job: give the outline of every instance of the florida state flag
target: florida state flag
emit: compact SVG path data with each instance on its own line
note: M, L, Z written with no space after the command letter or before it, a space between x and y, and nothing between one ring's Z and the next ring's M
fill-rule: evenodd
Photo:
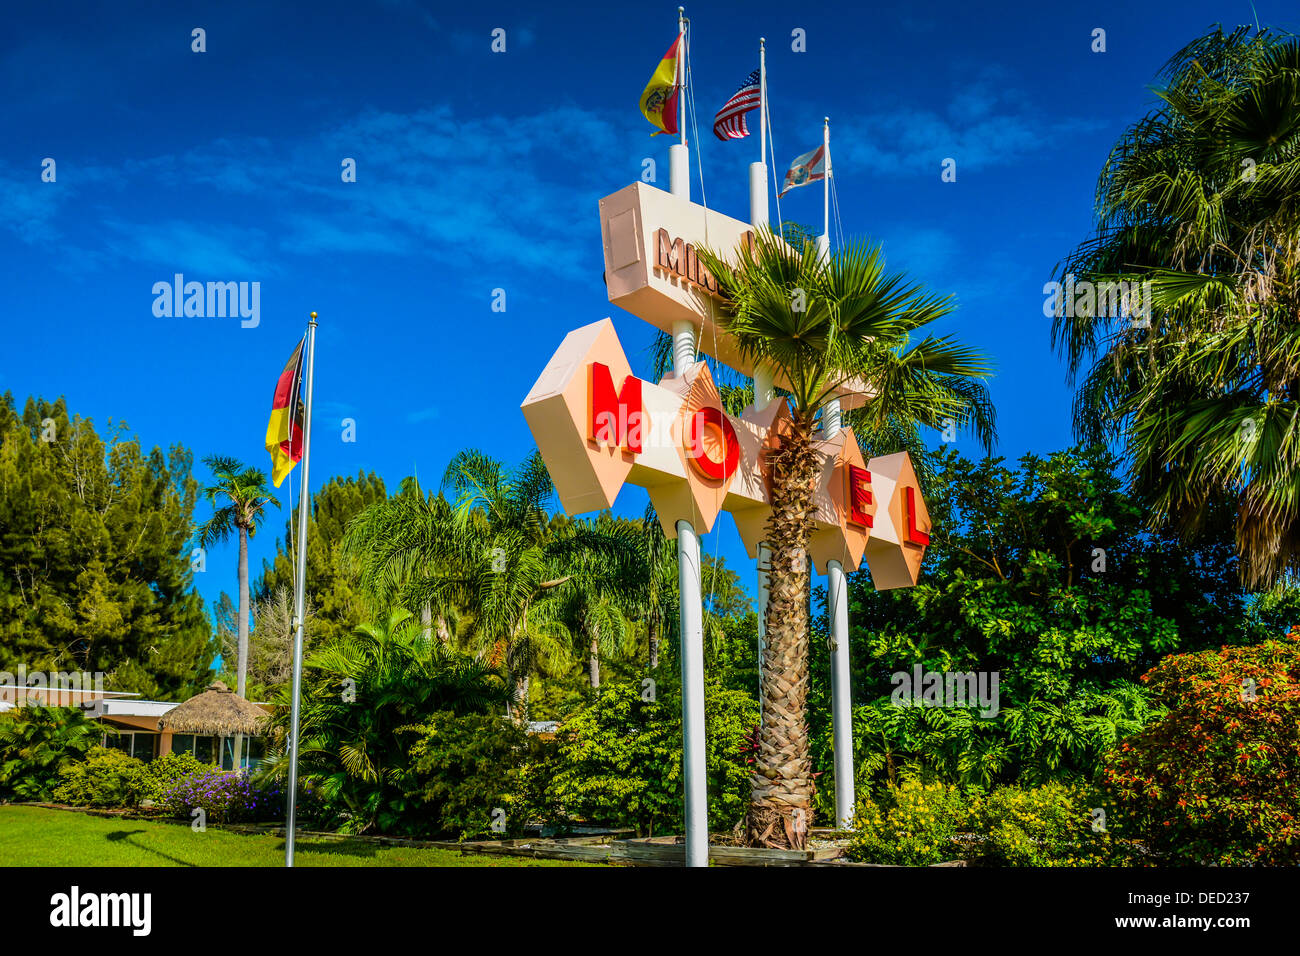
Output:
M265 446L272 459L272 478L274 486L279 487L285 477L302 458L304 406L301 394L305 338L299 342L276 382L271 413L266 430Z

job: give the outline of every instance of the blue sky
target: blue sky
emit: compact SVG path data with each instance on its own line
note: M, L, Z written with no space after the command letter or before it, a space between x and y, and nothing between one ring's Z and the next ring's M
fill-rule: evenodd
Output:
M357 3L51 3L11 8L0 48L7 125L0 143L0 390L67 398L71 410L96 421L124 420L147 446L184 442L198 457L223 452L265 467L262 440L273 382L313 310L320 312L312 481L374 469L392 486L413 471L433 485L456 450L473 444L512 462L532 448L518 405L567 330L612 315L635 368L652 336L647 325L608 304L603 287L596 200L639 178L645 157L656 159L666 189L667 137L650 138L636 99L675 31L675 4L437 4L422 0ZM822 115L831 116L838 195L846 234L883 241L889 264L958 299L959 309L941 328L993 354L1001 453L1009 458L1068 446L1070 393L1049 343L1042 288L1057 262L1089 232L1095 177L1112 142L1154 104L1149 87L1168 56L1216 23L1232 26L1255 19L1249 1L974 5L947 0L888 9L853 3L689 3L703 170L710 207L747 219L746 168L758 153L755 139L720 144L709 131L713 114L756 63L757 37L766 36L777 170L819 142ZM237 318L156 318L152 285L179 273L198 281L260 281L261 323L244 329ZM233 549L215 550L197 584L207 600L235 587ZM787 195L783 216L818 223L822 196L815 186ZM1260 24L1300 30L1295 4L1258 0ZM724 515L704 545L741 563L740 540ZM284 525L276 515L253 549L255 571ZM639 514L646 498L628 486L617 510ZM343 158L356 159L357 182L341 182ZM342 442L341 419L356 419L356 442ZM193 28L206 30L206 53L191 52ZM492 30L506 30L506 53L491 52ZM941 182L941 163L956 159L957 182ZM1091 52L1093 29L1106 30L1106 53ZM56 160L56 182L40 181L44 158ZM506 290L506 312L491 311L494 288ZM806 53L791 50L794 29L806 31Z

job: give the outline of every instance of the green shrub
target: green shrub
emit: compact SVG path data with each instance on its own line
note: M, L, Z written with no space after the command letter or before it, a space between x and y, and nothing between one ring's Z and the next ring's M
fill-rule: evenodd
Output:
M524 784L524 764L529 751L539 745L518 726L500 715L439 712L415 729L420 735L410 749L412 776L417 788L410 795L420 797L426 806L428 823L437 833L461 840L487 836L494 837L519 836L532 813ZM492 830L496 819L504 829ZM504 816L494 816L499 808Z
M973 851L981 862L1001 866L1059 867L1112 865L1121 861L1119 855L1122 848L1105 827L1105 820L1114 816L1109 811L1095 819L1100 829L1094 830L1094 808L1106 811L1100 796L1081 786L1051 783L1037 788L1001 787L972 799L970 807L972 826L983 838Z
M966 799L958 788L942 783L925 783L915 779L904 779L899 785L888 787L877 800L862 799L855 818L855 833L847 853L853 861L898 865L923 866L952 860L962 855L961 846L953 839L968 823L970 815Z
M674 693L652 700L643 700L640 684L612 684L602 687L600 695L566 717L558 734L555 765L545 792L550 809L558 815L616 827L633 828L640 836L679 832L682 825L682 760L680 700ZM746 733L758 722L757 704L746 694L710 683L705 694L706 751L709 825L712 830L730 830L741 820L748 805L750 774L743 751Z
M944 783L923 783L916 779L905 779L898 786L885 788L878 800L863 800L854 819L855 834L849 845L849 860L901 866L928 866L961 857L961 848L954 838L971 817L961 790Z
M172 752L156 759L144 766L142 785L142 799L148 799L160 804L165 795L182 782L212 770L211 765L202 762L191 753Z
M99 747L89 752L83 761L65 763L59 773L59 782L52 795L56 801L75 806L128 808L136 806L144 794L144 763L118 750Z

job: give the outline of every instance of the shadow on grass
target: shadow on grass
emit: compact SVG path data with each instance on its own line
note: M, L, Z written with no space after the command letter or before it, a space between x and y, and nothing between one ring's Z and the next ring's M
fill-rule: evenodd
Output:
M123 842L137 849L164 859L181 866L194 867L198 864L169 855L130 838L136 835L146 833L145 829L132 831L116 831L106 834L106 839L111 842Z
M359 858L374 859L383 847L360 841L338 841L305 839L299 838L295 842L295 853L325 857L330 855L349 856ZM285 848L285 842L282 838L277 846L282 853Z

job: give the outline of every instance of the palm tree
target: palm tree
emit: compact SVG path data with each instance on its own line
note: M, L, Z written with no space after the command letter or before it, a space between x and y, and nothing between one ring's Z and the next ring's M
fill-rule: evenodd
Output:
M237 695L245 696L248 659L249 611L248 543L265 515L265 507L269 504L279 507L279 502L269 490L265 473L255 468L247 467L233 457L212 455L205 458L204 463L214 474L216 483L203 489L203 494L214 509L213 515L198 528L198 541L204 549L228 539L232 533L237 533L239 544L238 566L237 671ZM235 738L235 766L240 764L243 736Z
M639 559L640 529L602 513L594 522L573 522L565 524L559 534L561 540L591 532L602 536L602 546L597 548L581 546L569 550L563 563L569 578L557 597L560 617L573 635L581 652L587 654L590 689L598 695L601 682L601 658L629 653L633 650L636 635L630 619L637 611L634 584L640 570Z
M1183 48L1163 67L1158 108L1128 129L1112 150L1101 172L1096 194L1097 232L1061 265L1061 283L1082 291L1058 299L1052 338L1079 384L1075 404L1075 430L1087 441L1119 440L1132 456L1132 491L1148 508L1153 525L1171 526L1190 536L1213 523L1225 502L1236 506L1235 533L1244 584L1264 588L1300 562L1300 203L1300 40L1243 27L1226 34L1220 28ZM1095 291L1117 282L1148 284L1150 315L1130 316Z
M641 523L641 532L638 543L638 570L632 586L632 596L636 614L644 624L647 641L648 669L652 673L658 669L662 640L676 618L674 612L678 575L676 550L666 536L653 506L648 504Z
M381 506L390 511L359 518L352 546L360 554L367 580L404 580L399 597L406 607L429 606L459 617L457 640L491 666L500 667L515 685L510 711L517 720L526 720L531 677L535 673L553 673L571 661L572 633L566 623L563 590L585 575L577 560L593 548L605 556L608 574L624 566L627 545L621 538L594 530L580 521L562 535L551 530L546 508L554 489L539 454L535 453L514 470L478 450L457 453L448 468L442 485L455 501L444 514L443 505L424 503L421 495L393 508L393 499ZM583 581L598 579L589 567ZM363 531L368 523L375 533Z
M792 420L766 458L772 508L765 535L772 553L762 677L763 720L759 735L747 828L750 845L799 846L805 841L793 819L800 810L811 824L812 777L806 718L809 642L807 545L813 528L811 515L820 463L813 441L819 415L845 384L860 378L877 390L862 418L866 427L884 430L893 422L943 427L947 419L970 429L987 448L994 439L993 409L981 380L990 373L988 362L975 350L932 335L913 343L912 334L952 311L950 299L927 293L900 274L886 275L880 248L855 243L824 260L810 241L795 249L769 230L735 253L736 266L728 266L717 252L701 251L700 259L717 279L726 305L718 322L749 362L767 364L785 384Z
M378 598L381 606L405 606L414 613L418 611L426 639L436 633L439 642L447 643L458 616L458 608L444 601L435 606L427 600L418 604L410 600L410 585L435 574L454 557L454 549L450 544L455 535L455 515L443 494L424 493L417 478L407 478L402 483L397 494L364 510L349 522L342 548L358 570L361 585Z

